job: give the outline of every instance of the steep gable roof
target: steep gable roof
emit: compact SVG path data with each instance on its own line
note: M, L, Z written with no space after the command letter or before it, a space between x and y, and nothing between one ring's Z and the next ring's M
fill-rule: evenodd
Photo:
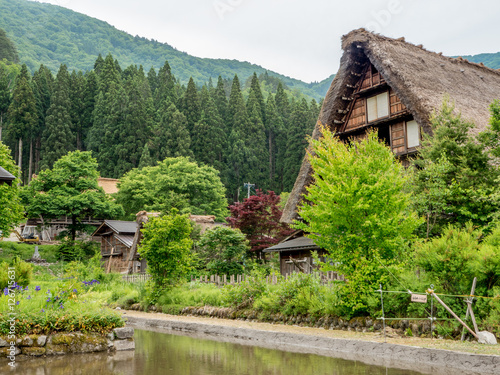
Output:
M473 132L477 133L488 126L490 116L489 106L493 100L500 98L500 72L460 58L450 58L404 41L404 38L394 39L378 35L359 28L342 37L342 47L344 51L338 71L326 95L312 138L317 140L320 136L319 124L328 126L332 131L337 131L344 124L347 106L346 100L353 94L360 77L367 64L373 64L426 133L432 133L430 122L432 113L440 108L445 95L449 95L456 107L456 111L461 113L464 118L477 124ZM307 187L311 182L311 167L306 155L280 221L291 223L297 217L297 208Z

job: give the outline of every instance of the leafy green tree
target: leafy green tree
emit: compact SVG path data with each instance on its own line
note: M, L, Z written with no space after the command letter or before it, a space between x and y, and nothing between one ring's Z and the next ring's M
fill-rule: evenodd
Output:
M51 98L51 104L47 112L46 121L46 127L43 136L43 140L42 169L51 168L55 162L70 151L75 150L75 137L72 131L71 102L69 94L70 86L70 77L65 65L62 64L56 78L53 94Z
M131 216L142 210L153 211L170 212L174 207L182 213L215 215L218 220L223 220L227 214L227 203L225 199L225 189L215 168L204 165L199 165L184 157L168 158L153 167L145 167L141 169L133 169L120 179L119 190L116 196L117 202L123 205L126 215Z
M323 127L321 140L311 140L313 151L309 156L313 172L313 184L307 188L306 201L311 204L304 204L299 211L299 215L304 219L304 223L296 223L296 227L305 231L315 242L318 246L327 250L332 263L322 265L324 270L334 270L344 275L347 280L342 294L347 297L343 302L346 307L359 311L366 309L365 298L389 278L385 267L404 263L408 255L408 244L421 220L410 210L411 195L404 190L409 181L404 169L391 150L378 140L375 132L368 133L367 138L360 142L345 144L339 140L327 129Z
M40 172L30 185L24 188L23 197L28 217L36 217L40 215L47 219L53 219L65 216L71 219L69 227L71 238L74 242L77 232L87 228L81 221L86 217L93 217L102 219L113 218L123 215L123 209L107 196L97 182L99 175L97 169L97 161L92 157L90 152L73 151L67 154L54 163L54 167Z
M11 185L4 183L0 183L0 230L4 236L9 234L11 228L20 223L24 216L23 208L19 196L19 189L15 180ZM4 168L7 171L15 176L18 175L18 169L11 157L9 148L0 141L0 167Z
M239 229L235 229L223 226L219 226L212 229L207 230L201 237L200 241L196 243L195 247L197 256L201 266L208 271L217 275L235 275L244 273L243 262L248 248L248 242L243 234Z
M148 271L151 275L155 291L157 292L166 287L171 287L182 281L188 274L192 267L193 260L191 250L193 243L190 237L192 226L188 215L181 215L174 209L170 214L150 219L144 226L143 232L143 238L139 247L138 251L141 257L147 261L148 267ZM156 302L154 297L152 302Z
M227 99L227 95L226 95L224 82L221 76L218 77L217 85L214 92L213 97L219 114L222 118L225 124L224 131L228 134L227 121L228 123L227 112L227 105L228 107Z
M500 208L500 202L496 196L498 171L491 162L485 144L477 141L469 132L475 125L454 114L454 105L445 98L441 109L430 119L434 134L432 137L425 135L419 153L419 157L414 160L415 169L413 187L413 192L415 204L418 214L428 218L425 232L427 236L437 235L446 224L455 223L463 226L470 221L481 227L488 226L495 219Z
M490 127L479 135L480 141L488 148L490 153L492 157L497 158L496 162L500 156L500 100L495 100L490 106L491 117L490 120Z

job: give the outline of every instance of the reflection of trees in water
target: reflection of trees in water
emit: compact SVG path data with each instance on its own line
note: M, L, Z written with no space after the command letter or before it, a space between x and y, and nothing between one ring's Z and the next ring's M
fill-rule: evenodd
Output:
M17 357L16 361L17 365L15 370L11 369L3 359L0 359L0 374L45 375L136 375L133 368L130 365L135 355L133 351L125 351L114 354L100 353L81 354L58 356L51 356L44 358L25 358Z
M127 351L110 354L104 353L55 356L25 360L18 359L18 369L10 372L6 362L0 362L0 374L47 375L212 375L381 375L417 375L409 371L387 369L380 367L366 365L356 362L308 354L301 354L263 348L153 332L136 330L135 336L136 344L136 351Z
M365 365L357 362L308 354L302 354L222 342L144 331L136 331L136 341L141 343L136 350L135 363L137 374L158 375L162 374L183 375L304 375L393 375L409 375L417 373L407 371L386 369L382 367Z

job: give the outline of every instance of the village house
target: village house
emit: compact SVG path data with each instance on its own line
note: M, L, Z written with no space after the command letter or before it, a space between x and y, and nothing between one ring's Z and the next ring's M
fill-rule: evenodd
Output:
M140 211L136 216L136 221L105 220L92 235L96 240L99 239L101 243L101 261L106 272L133 273L144 273L148 263L143 259L141 259L137 251L142 239L142 230L143 226L150 218L159 216L159 213L151 213L144 211ZM208 229L224 224L215 222L215 216L211 215L190 215L190 219L199 229L201 234Z
M464 119L475 123L475 135L488 126L490 117L489 106L495 99L500 99L500 71L488 68L483 65L470 62L462 58L452 58L426 50L423 46L407 43L403 38L393 39L359 29L351 32L342 38L343 55L340 62L340 67L326 95L312 138L317 139L321 136L320 127L325 126L346 141L364 138L369 129L376 131L378 135L405 164L408 158L418 152L423 132L432 135L431 118L433 112L439 110L446 96L455 104L456 112L461 114ZM307 187L311 182L311 166L306 156L303 162L292 191L285 206L281 221L289 223L299 219L297 211ZM309 258L308 253L313 250L312 241L298 240L302 234L298 234L265 251L279 250L288 260ZM282 271L288 268L282 266Z

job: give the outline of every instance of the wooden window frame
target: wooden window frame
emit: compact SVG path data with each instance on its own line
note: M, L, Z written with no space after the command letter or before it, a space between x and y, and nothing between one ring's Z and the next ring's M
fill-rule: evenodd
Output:
M365 123L366 125L380 121L384 119L388 119L391 117L390 108L390 94L389 90L381 92L380 92L370 96L366 96L365 99L365 117L366 121ZM369 121L368 104L368 100L372 98L374 98L385 93L387 96L387 115L382 117L379 117L371 121ZM377 116L378 114L378 106L377 108Z

